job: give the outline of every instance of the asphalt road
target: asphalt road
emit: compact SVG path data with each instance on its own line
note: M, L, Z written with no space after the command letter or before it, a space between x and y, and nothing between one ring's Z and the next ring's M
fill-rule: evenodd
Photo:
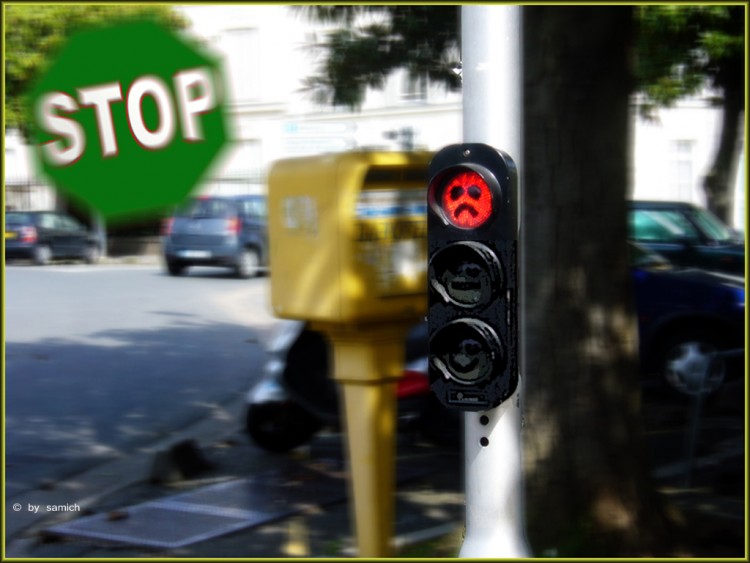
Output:
M111 265L92 266L65 264L42 268L10 263L5 270L6 413L6 492L7 498L112 459L122 458L198 420L223 415L222 406L247 391L260 374L265 358L265 346L277 321L268 313L268 278L238 281L219 269L193 269L186 277L170 278L159 266Z

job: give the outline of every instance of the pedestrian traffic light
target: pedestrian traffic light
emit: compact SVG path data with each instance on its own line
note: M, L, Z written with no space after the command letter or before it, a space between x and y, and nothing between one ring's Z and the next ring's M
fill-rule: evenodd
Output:
M446 407L467 411L480 411L496 407L516 390L518 383L518 325L517 318L518 284L517 276L518 222L517 169L509 155L483 144L460 144L445 147L435 155L428 168L428 289L429 373L431 388Z

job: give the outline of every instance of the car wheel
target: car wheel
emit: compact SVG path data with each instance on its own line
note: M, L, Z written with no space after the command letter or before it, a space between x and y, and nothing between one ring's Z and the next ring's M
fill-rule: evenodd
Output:
M258 274L260 262L260 258L257 250L246 248L242 250L239 256L235 267L237 276L244 279L252 278Z
M101 254L99 247L96 245L89 245L84 252L83 259L86 264L95 264L100 260Z
M45 245L40 245L35 247L33 257L33 262L38 265L47 265L50 263L52 256L52 252L49 246Z
M718 359L712 362L712 355L722 349L719 336L702 330L684 330L667 339L661 348L658 364L661 381L669 390L684 395L710 394L718 389L726 379L727 365L725 359Z
M181 275L184 271L186 267L184 264L178 262L168 261L166 265L168 273L173 276L177 276Z
M286 452L308 442L322 426L322 422L292 401L285 401L248 405L246 417L246 430L256 444L267 451L278 453Z

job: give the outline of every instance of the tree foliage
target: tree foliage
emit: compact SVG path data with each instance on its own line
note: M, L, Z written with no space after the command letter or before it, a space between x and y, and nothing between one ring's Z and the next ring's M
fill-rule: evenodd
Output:
M642 116L653 116L656 108L669 106L679 99L699 92L708 85L717 95L712 101L723 108L723 123L717 151L704 183L709 208L727 222L733 198L733 183L737 166L741 115L744 110L745 5L642 5L635 10L636 30L636 73L633 92L641 92L639 107ZM306 16L338 26L319 47L324 51L323 63L316 74L306 82L318 101L354 108L360 107L368 87L377 88L382 86L388 74L397 68L406 68L412 77L423 77L452 89L460 89L460 77L456 71L460 66L460 6L403 6L313 6L297 8Z
M668 5L646 5L638 7L639 34L637 76L639 88L649 103L644 104L642 109L648 113L655 106L669 106L680 98L697 93L707 85L720 91L742 87L744 80L744 39L745 27L744 8L739 5L709 5L700 6Z
M10 4L4 7L5 25L5 127L19 129L24 135L28 132L23 116L24 96L36 79L42 74L69 36L76 31L91 26L110 24L119 20L139 18L152 18L174 29L185 28L188 22L167 5L107 4L92 5L44 4Z
M460 67L459 38L457 27L460 6L423 6L419 5L397 6L371 5L349 6L309 5L296 8L304 15L324 23L342 25L331 30L326 41L317 46L324 52L321 71L308 79L307 86L319 101L355 108L361 105L368 87L381 88L389 74L399 68L406 68L411 78L424 78L452 89L460 89L460 75L457 71Z
M714 100L722 109L722 127L716 152L710 169L704 180L704 189L708 208L725 221L729 221L733 198L733 185L738 163L738 149L741 133L740 120L745 108L745 5L707 5L700 6L652 5L639 7L639 62L638 67L640 90L644 95L640 109L642 115L651 116L655 107L672 105L679 98L696 93L708 85L719 96Z

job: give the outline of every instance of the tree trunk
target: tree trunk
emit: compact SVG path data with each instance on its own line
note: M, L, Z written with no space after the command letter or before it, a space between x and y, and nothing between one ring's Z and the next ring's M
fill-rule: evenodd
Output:
M740 133L740 118L744 109L744 91L741 83L736 84L729 84L724 87L724 95L722 117L722 125L719 144L712 166L704 180L704 190L706 195L707 207L723 221L731 225L734 199L734 192L739 153L738 142Z
M626 193L629 171L632 18L631 7L525 7L525 146L522 194L524 201L523 226L524 248L529 250L523 260L524 273L525 351L524 467L527 493L526 512L529 541L536 556L606 557L667 555L661 550L671 529L650 475L640 416L640 391L637 367L637 336L626 239Z

